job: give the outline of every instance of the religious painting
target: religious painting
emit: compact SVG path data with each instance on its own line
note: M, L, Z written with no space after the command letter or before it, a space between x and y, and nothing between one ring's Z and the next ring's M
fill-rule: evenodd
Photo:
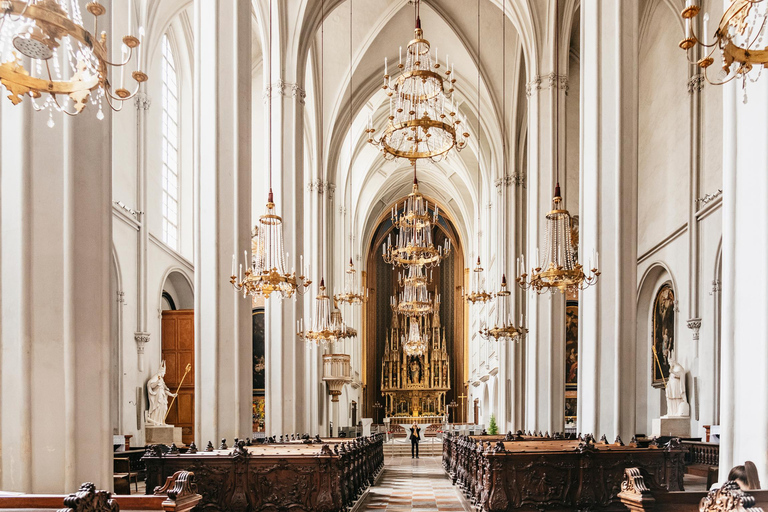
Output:
M408 365L408 379L410 384L416 385L422 383L422 364L421 357L417 356L411 356Z
M571 424L576 423L577 417L577 391L573 390L574 391L566 391L565 400L565 412L564 410L565 422L567 424Z
M259 392L263 395L265 387L265 351L264 308L255 308L252 312L252 339L253 361L252 365L253 377L253 387L254 393Z
M265 429L265 399L264 395L254 395L252 405L252 432L263 432Z
M578 373L578 330L579 310L578 301L573 301L569 300L566 304L565 333L565 377L566 389L576 389Z
M675 307L675 295L671 284L665 283L658 291L653 305L652 320L652 351L651 355L652 365L652 387L664 387L669 376L670 364L675 355L675 318L676 314Z

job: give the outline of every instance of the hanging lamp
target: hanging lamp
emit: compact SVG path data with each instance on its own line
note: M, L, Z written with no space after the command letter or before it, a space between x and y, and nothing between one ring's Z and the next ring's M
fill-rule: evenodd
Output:
M398 77L391 77L388 72L388 63L385 57L383 89L389 97L389 111L388 122L381 136L376 138L371 118L366 131L369 143L378 148L387 160L403 158L413 161L417 159L428 158L434 161L441 161L452 148L459 151L465 147L469 133L462 127L466 125L464 117L458 113L453 97L455 80L455 73L446 56L444 76L439 73L441 67L436 48L433 57L429 41L424 38L420 17L420 0L414 0L415 36L407 45L405 64L403 64L401 46L398 66L399 72Z
M270 61L268 74L269 82L269 91L268 114L269 120L268 151L269 159L268 163L269 189L265 215L261 216L252 233L252 255L249 263L246 251L245 258L245 270L240 264L239 273L235 275L235 257L233 256L231 283L237 292L241 292L244 296L270 298L274 292L281 299L293 297L296 293L303 294L312 282L306 277L302 257L298 276L293 272L286 271L283 237L283 219L276 212L272 187L272 78L272 66ZM269 29L270 57L272 40L272 4L274 0L269 0L269 12L270 16ZM306 274L310 273L308 268Z

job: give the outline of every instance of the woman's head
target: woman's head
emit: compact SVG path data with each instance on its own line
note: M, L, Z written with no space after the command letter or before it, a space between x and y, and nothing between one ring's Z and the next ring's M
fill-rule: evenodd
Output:
M749 487L746 469L744 465L739 465L732 468L729 473L727 479L729 481L733 481L737 483L741 489L749 489Z
M417 428L418 426L416 422L414 422L412 426L414 427L412 428Z

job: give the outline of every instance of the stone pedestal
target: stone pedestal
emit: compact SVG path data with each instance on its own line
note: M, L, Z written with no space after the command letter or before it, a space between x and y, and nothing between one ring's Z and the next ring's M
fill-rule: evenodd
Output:
M361 418L362 428L362 435L365 437L369 437L371 434L371 426L373 422L373 420L369 418L363 418L362 420Z
M174 443L178 446L182 444L182 428L171 425L145 425L145 442L147 445L154 444L163 444L169 446Z
M664 416L660 418L652 420L652 435L658 437L664 436L683 437L690 437L690 417L668 417Z

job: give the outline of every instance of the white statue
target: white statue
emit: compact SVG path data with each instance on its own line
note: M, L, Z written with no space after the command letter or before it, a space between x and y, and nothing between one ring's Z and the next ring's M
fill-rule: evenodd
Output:
M669 377L666 386L665 395L666 393L667 413L666 417L690 417L690 407L687 401L687 397L685 385L685 370L677 361L673 360L670 363Z
M166 425L165 418L168 408L168 397L175 397L178 395L171 392L164 381L164 376L166 372L166 365L164 359L157 372L147 383L147 390L149 398L149 410L146 411L145 420L149 425Z

